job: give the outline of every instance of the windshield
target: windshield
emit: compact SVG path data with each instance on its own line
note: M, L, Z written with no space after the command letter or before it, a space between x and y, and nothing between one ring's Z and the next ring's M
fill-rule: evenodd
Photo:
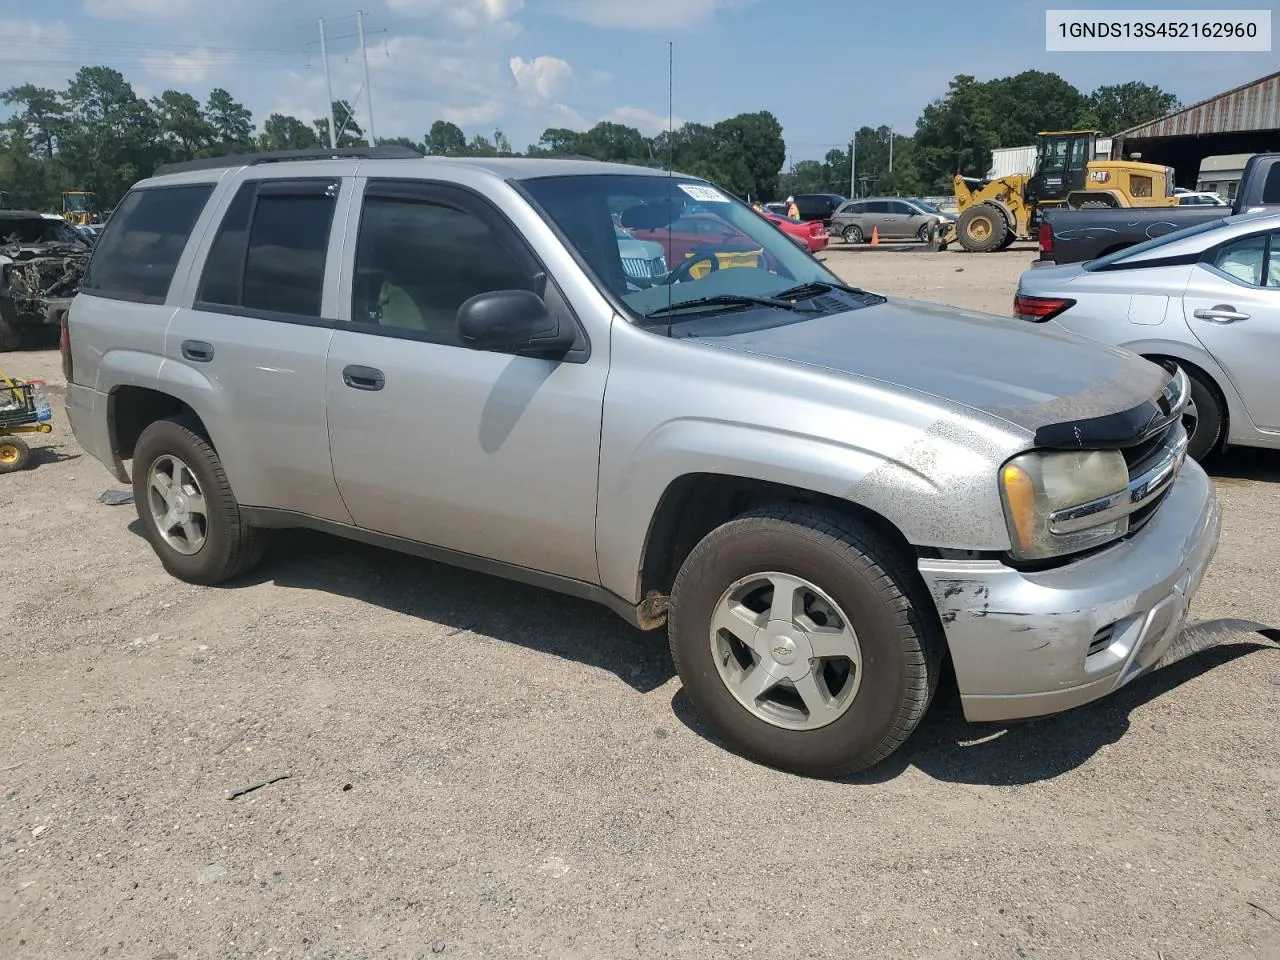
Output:
M90 199L88 195L80 194L70 194L65 196L64 201L65 209L72 212L84 212L90 209Z
M922 210L929 213L941 213L940 209L929 203L919 199L913 199L908 202Z
M1224 218L1200 223L1190 227L1168 233L1156 238L1123 248L1106 255L1087 262L1083 266L1085 270L1092 271L1133 256L1139 256L1149 251L1158 249L1169 244L1216 229L1225 222Z
M843 287L841 281L773 224L744 204L705 182L686 178L645 175L607 175L534 177L521 183L544 213L561 230L601 284L616 295L636 319L668 314L684 303L702 313L738 309L809 283ZM654 243L662 247L661 272L643 273L619 251L619 227L636 240Z

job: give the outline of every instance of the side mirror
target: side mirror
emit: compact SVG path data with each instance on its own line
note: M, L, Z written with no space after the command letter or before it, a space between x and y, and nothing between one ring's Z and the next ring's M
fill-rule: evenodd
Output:
M504 290L484 293L470 298L459 307L457 314L457 329L460 342L470 349L523 354L563 354L572 348L576 339L576 330L569 324L567 330L549 310L541 297L529 290Z

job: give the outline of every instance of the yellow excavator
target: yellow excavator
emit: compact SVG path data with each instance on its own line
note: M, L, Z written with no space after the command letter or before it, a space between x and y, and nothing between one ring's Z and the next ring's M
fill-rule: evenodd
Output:
M81 191L63 191L62 196L62 216L70 224L74 226L87 226L94 222L96 214L96 196L93 192Z
M941 239L944 244L957 240L967 252L988 252L1006 249L1017 239L1029 239L1040 211L1047 207L1064 205L1074 208L1103 207L1165 207L1179 205L1174 192L1174 170L1169 167L1133 161L1093 160L1098 131L1044 131L1037 135L1035 168L1031 175L1017 174L988 180L955 175L953 186L959 215L954 227Z

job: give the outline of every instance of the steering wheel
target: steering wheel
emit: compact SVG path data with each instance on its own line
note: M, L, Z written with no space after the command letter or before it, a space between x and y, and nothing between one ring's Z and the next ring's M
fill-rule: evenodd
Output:
M682 282L691 279L690 272L694 266L704 261L709 262L711 266L710 273L720 270L720 265L715 253L704 251L687 258L676 267L670 271L664 283L669 284Z

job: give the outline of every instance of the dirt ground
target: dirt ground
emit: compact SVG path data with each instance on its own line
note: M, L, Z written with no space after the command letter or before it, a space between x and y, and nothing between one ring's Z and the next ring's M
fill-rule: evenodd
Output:
M661 633L642 636L601 608L472 574L313 535L288 536L254 578L230 588L194 588L167 578L140 534L133 507L98 502L121 485L74 443L56 400L56 432L40 441L36 468L0 479L0 725L0 956L7 958L534 958L1129 958L1177 960L1280 956L1280 771L1276 742L1280 652L1255 634L1242 634L1085 709L1008 729L968 726L945 690L913 740L886 768L845 783L814 782L748 764L714 744L680 692ZM1280 454L1235 453L1213 469L1225 510L1224 540L1192 614L1280 624ZM843 277L864 287L1006 313L1029 247L990 255L839 249L826 256ZM62 386L55 350L0 355L0 368ZM230 791L288 776L233 800Z

